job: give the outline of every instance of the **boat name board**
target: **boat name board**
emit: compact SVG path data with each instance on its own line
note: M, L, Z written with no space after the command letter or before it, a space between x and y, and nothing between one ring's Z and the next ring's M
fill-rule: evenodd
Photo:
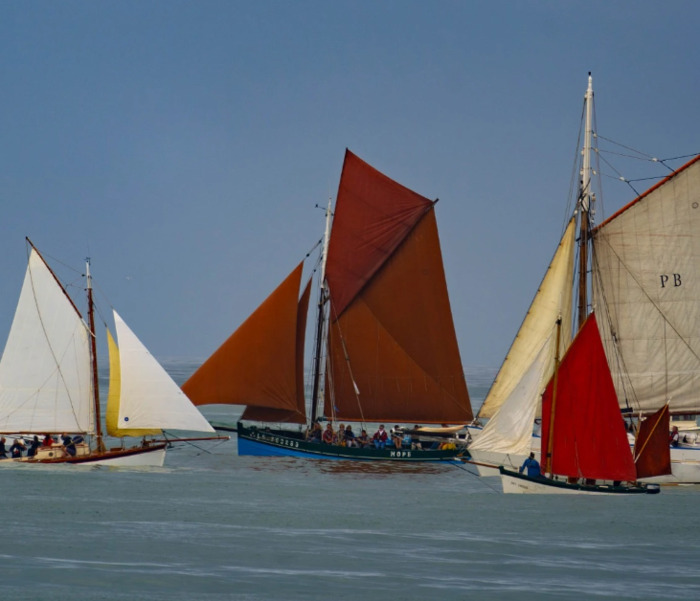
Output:
M300 445L298 441L284 437L276 436L274 435L256 432L250 432L249 436L251 439L260 440L271 443L292 448L299 448Z

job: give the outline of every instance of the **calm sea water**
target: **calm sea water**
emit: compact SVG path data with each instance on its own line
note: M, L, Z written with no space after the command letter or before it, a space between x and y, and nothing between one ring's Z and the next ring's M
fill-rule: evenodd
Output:
M136 471L99 468L9 467L3 471L2 547L0 551L0 592L5 599L135 600L402 599L700 599L699 487L665 487L660 495L624 498L503 495L497 491L497 481L476 478L458 467L393 465L286 459L237 457L235 441L186 445L169 450L164 469Z

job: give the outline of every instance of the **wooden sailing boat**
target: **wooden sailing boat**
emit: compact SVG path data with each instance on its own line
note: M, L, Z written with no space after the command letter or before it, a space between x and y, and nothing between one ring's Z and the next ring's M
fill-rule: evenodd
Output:
M538 452L540 439L532 434L533 421L539 410L541 393L554 372L553 352L556 347L566 350L571 340L569 325L573 318L572 295L575 285L573 265L574 243L574 219L578 217L579 256L578 261L578 328L582 327L588 308L588 278L589 262L593 281L599 283L596 289L595 302L605 319L599 321L604 331L610 322L606 309L607 297L600 284L598 248L596 241L604 230L605 223L591 232L589 224L594 196L591 191L592 115L593 94L591 75L585 97L585 123L580 185L576 215L570 222L552 262L510 350L477 416L489 420L485 427L469 429L473 439L469 446L472 463L477 466L480 475L498 475L498 466L514 469L521 464L530 451ZM658 457L653 463L656 477L670 472L667 459L668 453L655 443L651 445L644 443L644 447L657 449ZM610 346L607 354L609 364L620 366L619 358ZM552 336L557 315L561 317L562 328L560 336ZM609 277L609 287L614 287L620 283L615 273ZM650 358L639 354L641 372ZM618 396L624 404L626 397L618 385ZM664 436L661 428L654 430L654 437ZM588 253L591 237L593 241L593 253ZM636 243L629 241L628 250ZM625 231L632 232L630 225Z
M599 332L595 314L590 313L560 364L557 359L554 373L546 388L542 403L542 424L541 455L544 459L544 475L532 477L499 467L504 493L571 494L612 494L659 493L658 484L638 485L636 469Z
M33 456L1 461L0 466L19 461L26 463L61 463L120 466L163 466L168 441L162 439L164 428L210 432L214 430L115 312L115 322L121 346L119 350L109 334L111 373L107 417L108 434L115 437L134 436L143 438L139 446L107 448L101 427L91 275L87 264L88 325L58 279L35 247L28 241L30 250L27 269L17 308L0 364L0 434L26 438L49 434L56 439L67 434L72 439L75 452L70 454L60 440L53 444L39 447ZM156 442L145 437L152 434L161 435Z
M316 332L310 423L314 424L320 414L332 422L371 424L466 424L473 418L452 320L434 211L435 203L393 181L347 150L331 227L331 207L327 209L326 230L320 264L320 291ZM447 449L416 434L411 446L361 447L310 442L301 430L270 426L269 422L305 424L307 419L303 380L304 334L310 282L299 299L302 268L300 264L252 315L231 336L183 385L183 389L196 405L218 403L246 405L237 428L239 454L303 456L307 457L417 461L451 460L463 450L453 443ZM267 425L244 425L252 419Z

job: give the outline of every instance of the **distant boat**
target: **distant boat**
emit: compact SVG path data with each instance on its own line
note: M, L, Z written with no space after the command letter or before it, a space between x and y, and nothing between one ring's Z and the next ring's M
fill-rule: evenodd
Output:
M541 455L543 462L541 473L533 477L499 466L504 493L537 494L618 494L659 493L659 486L655 484L640 485L634 460L628 441L624 421L619 409L615 391L596 321L595 313L590 313L560 364L556 358L554 373L547 386L542 400L542 424ZM667 440L667 431L658 426L648 432L649 436Z
M375 460L421 461L451 460L465 451L459 439L450 443L436 433L413 431L404 440L390 439L384 448L343 444L342 436L331 445L313 441L307 434L320 417L335 426L352 423L370 431L370 424L421 424L443 424L461 429L473 418L451 313L434 210L435 203L393 181L346 150L335 210L326 210L326 227L319 264L319 295L314 345L311 410L308 419L303 376L304 337L311 279L299 297L303 265L299 265L259 307L183 385L183 389L196 405L216 403L246 405L237 426L239 454ZM285 424L298 424L296 431Z
M588 313L589 271L592 284L592 304L597 310L600 329L620 408L637 431L646 417L665 408L676 414L700 412L697 393L700 376L700 326L699 291L689 274L696 259L700 224L694 209L700 201L700 156L692 160L597 227L592 228L591 209L594 199L591 189L592 120L593 84L590 76L584 107L586 122L577 208L534 300L477 417L489 420L483 428L470 427L469 455L481 475L497 475L499 465L511 470L520 466L530 451L539 452L540 438L533 434L533 422L541 417L541 395L552 374L554 341L552 334L556 316L561 316L562 328L558 342L563 353L570 343L574 311L572 297L578 280L578 328ZM657 466L644 477L663 482L700 482L700 447L671 449L671 466L666 463L667 448L657 447ZM573 271L574 237L578 240L578 276ZM578 219L578 232L574 234L574 220ZM640 444L637 439L635 453L638 457Z
M28 441L35 436L43 440L46 434L55 441L38 447L34 455L0 461L1 466L15 462L53 464L58 463L122 466L160 466L164 463L167 441L162 438L164 429L215 432L207 421L187 398L118 315L113 312L120 345L119 350L108 331L110 358L110 386L106 420L108 435L116 437L138 437L143 440L136 446L107 448L102 431L99 397L92 288L89 260L86 271L88 314L87 324L54 273L34 246L27 239L29 251L28 265L17 308L0 364L0 434ZM151 435L161 436L160 440L152 440Z

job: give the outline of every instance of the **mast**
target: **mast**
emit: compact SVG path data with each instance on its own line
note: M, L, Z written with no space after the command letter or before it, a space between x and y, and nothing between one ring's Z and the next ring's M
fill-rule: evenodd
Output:
M545 473L552 475L552 462L553 440L553 432L557 391L558 381L558 375L560 363L560 339L562 320L560 316L556 321L557 331L554 371L553 375L552 394L552 398L550 414L547 450L545 461Z
M311 417L311 424L315 423L317 417L320 392L321 364L321 356L323 344L323 332L325 324L325 304L327 297L325 274L330 236L330 229L332 213L332 200L330 197L326 211L326 221L322 251L319 287L318 316L316 327L316 339L314 357L314 366Z
M99 398L99 387L97 363L96 338L94 319L94 307L92 289L92 284L90 270L90 259L86 258L86 265L87 294L88 306L88 324L91 342L90 347L93 388L93 395L95 418L95 429L97 444L97 450L103 452L105 449L102 436L101 416Z
M593 90L591 72L589 72L588 87L585 96L585 114L584 141L582 155L581 182L579 196L580 217L579 226L579 248L580 246L578 273L578 330L586 319L588 301L587 296L587 279L589 231L589 223L593 198L591 191L591 161Z

